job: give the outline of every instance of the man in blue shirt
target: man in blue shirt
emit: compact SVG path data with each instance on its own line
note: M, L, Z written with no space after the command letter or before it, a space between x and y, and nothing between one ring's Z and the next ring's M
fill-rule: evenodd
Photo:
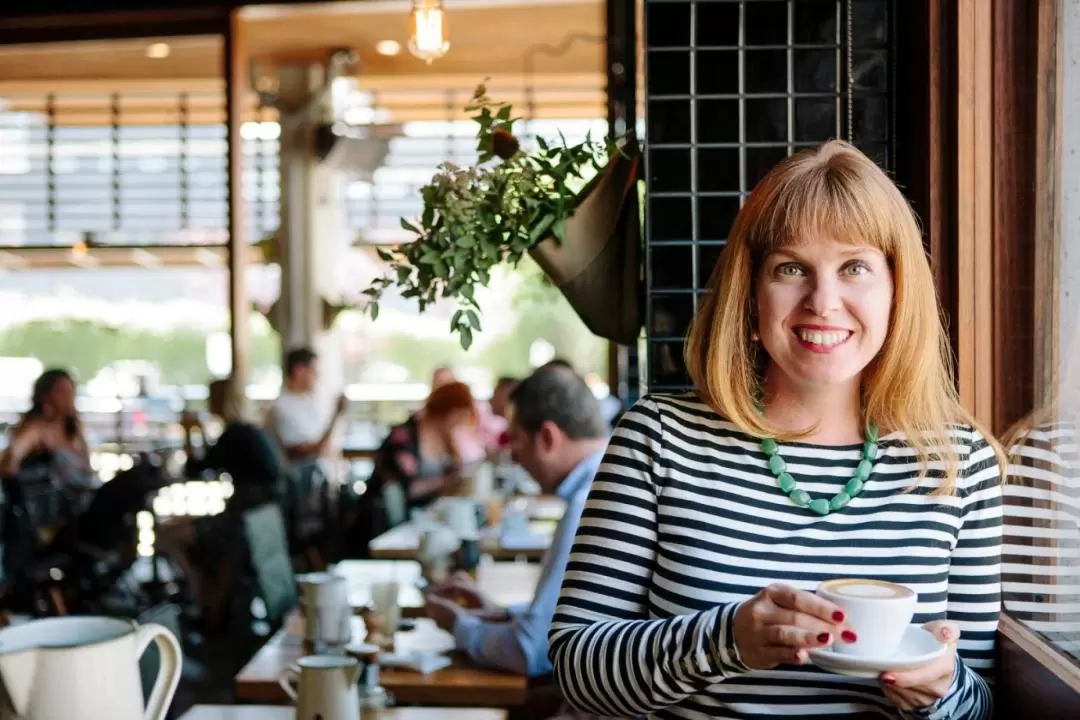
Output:
M607 444L609 427L591 390L574 371L564 366L541 367L512 391L509 433L513 458L536 480L545 494L555 494L567 502L567 509L556 529L550 549L544 558L538 586L532 603L502 609L480 594L468 580L458 577L428 596L426 610L435 623L454 635L457 648L467 653L476 664L534 677L549 674L552 668L548 658L548 633L557 603L564 573L588 491ZM453 600L464 596L478 610L466 610Z

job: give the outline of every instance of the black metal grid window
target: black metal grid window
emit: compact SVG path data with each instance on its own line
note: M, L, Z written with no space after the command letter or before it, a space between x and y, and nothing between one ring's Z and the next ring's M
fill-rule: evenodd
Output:
M838 137L851 140L887 171L892 167L891 41L893 0L645 0L647 171L647 360L650 391L679 391L689 386L682 357L684 339L698 300L723 247L728 231L745 197L775 164L797 149Z

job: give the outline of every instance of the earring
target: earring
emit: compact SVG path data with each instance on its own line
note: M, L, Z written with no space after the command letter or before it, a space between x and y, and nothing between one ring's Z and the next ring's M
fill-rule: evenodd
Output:
M751 338L754 343L755 341L755 343L760 341L760 336L758 332L759 331L753 330L751 334Z

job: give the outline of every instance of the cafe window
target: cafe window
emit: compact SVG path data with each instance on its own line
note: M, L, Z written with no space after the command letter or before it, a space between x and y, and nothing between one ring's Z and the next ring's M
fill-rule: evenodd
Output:
M1030 35L1003 33L1020 53L996 69L998 94L992 108L993 123L1008 130L1003 143L994 146L995 232L988 248L994 255L993 339L978 340L993 351L993 422L1010 460L1004 492L1002 675L1011 712L1030 711L1033 717L1066 717L1080 707L1080 294L1076 289L1080 274L1080 0L1041 0L1026 7L1018 5L1020 17L1038 18ZM1011 94L1009 84L1016 81L1019 92Z

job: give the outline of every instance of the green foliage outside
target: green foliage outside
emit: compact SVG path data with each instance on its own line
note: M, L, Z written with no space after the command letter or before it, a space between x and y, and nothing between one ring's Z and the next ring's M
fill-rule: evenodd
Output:
M410 382L426 382L437 365L449 365L462 369L470 367L488 370L493 377L504 374L522 376L530 370L529 351L534 341L541 338L552 344L557 355L570 361L582 373L606 374L606 342L590 334L557 289L544 282L542 273L529 259L520 266L525 278L515 291L511 307L517 319L515 327L486 345L463 351L456 337L448 332L444 339L417 338L404 334L393 335L365 356L365 362L379 360L407 368ZM71 368L80 382L88 382L104 368L119 361L144 360L157 365L162 385L204 384L208 379L205 331L193 329L175 329L165 332L120 328L91 320L34 321L0 330L0 357L35 357L47 367ZM276 333L263 331L265 327L251 328L253 378L280 367L281 345ZM362 367L349 367L350 382Z
M606 378L607 366L607 342L592 335L557 289L549 283L532 260L523 260L519 270L524 276L513 297L512 308L517 319L514 329L493 339L486 346L463 350L455 337L449 334L442 341L403 335L393 335L375 354L382 360L400 365L407 369L410 381L426 383L435 367L444 365L458 368L477 367L486 369L495 377L502 375L523 376L531 370L529 351L535 340L542 339L552 344L557 356L569 360L581 374L594 372Z
M35 357L47 367L59 367L71 369L81 382L89 381L102 369L115 362L126 360L146 360L157 365L161 374L161 383L167 385L205 384L209 377L206 362L206 333L200 330L178 329L160 333L147 330L118 328L94 321L69 319L65 320L38 320L11 327L0 332L0 356L15 357ZM275 334L252 334L252 365L255 372L280 366L280 344Z

